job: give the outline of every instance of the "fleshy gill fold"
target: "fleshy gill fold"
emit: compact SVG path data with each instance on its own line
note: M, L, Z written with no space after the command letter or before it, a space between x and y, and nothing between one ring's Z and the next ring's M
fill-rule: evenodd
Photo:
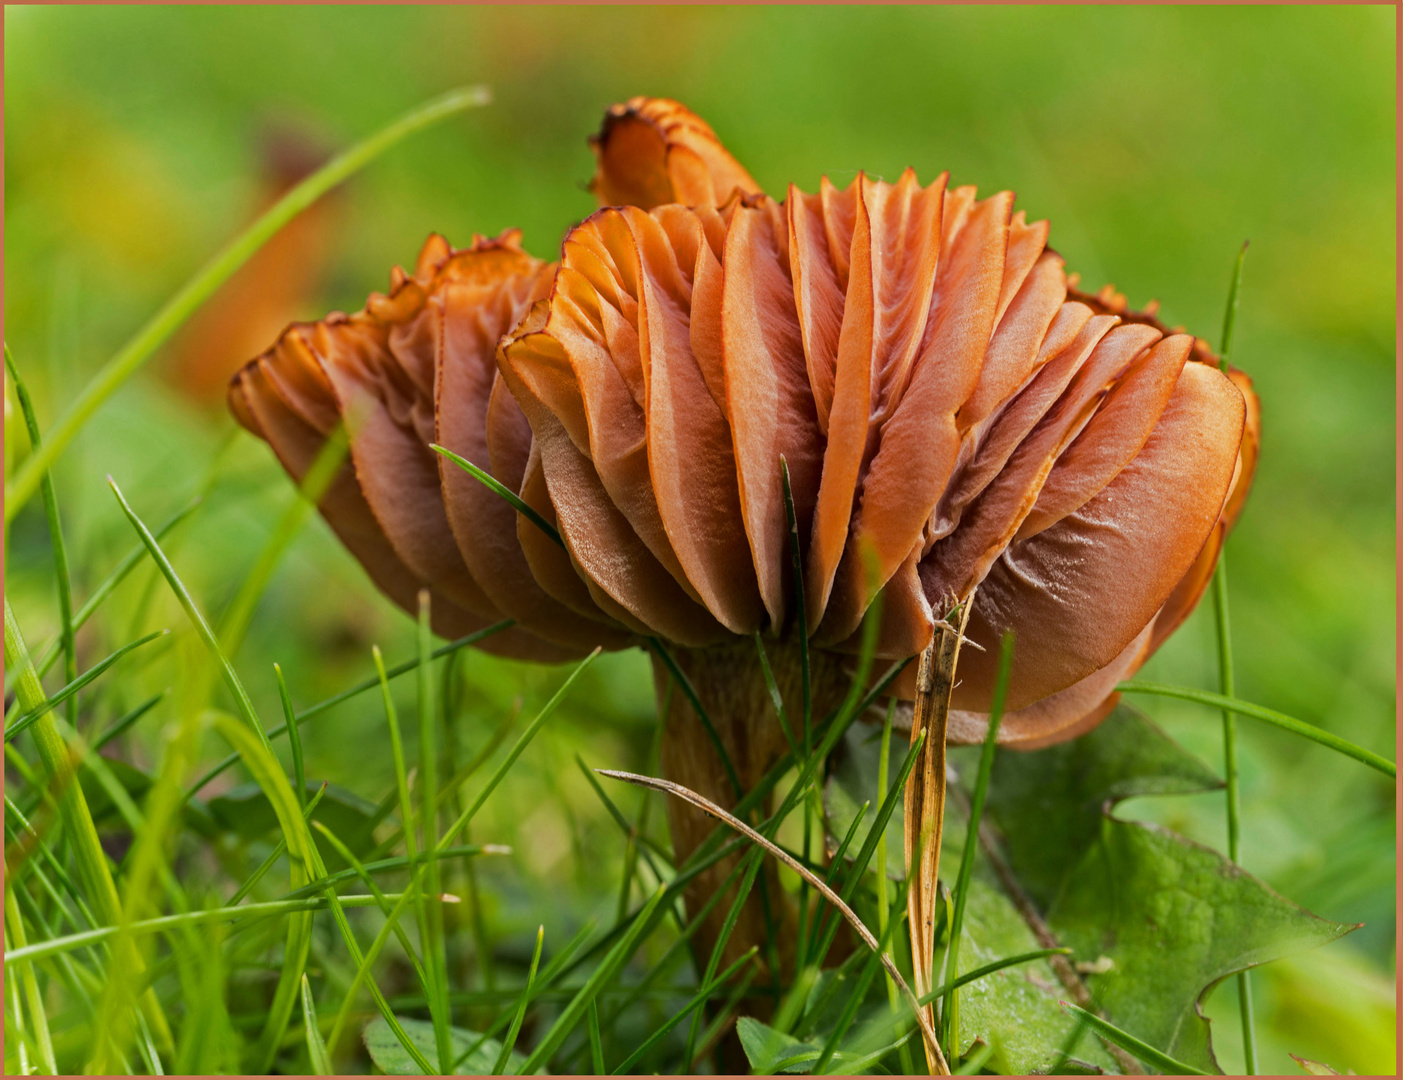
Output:
M416 610L418 589L429 586L434 626L449 637L471 632L506 617L465 562L464 548L481 555L474 536L461 545L449 515L458 516L457 503L443 488L457 479L440 471L440 457L429 448L440 432L463 447L459 422L482 428L486 412L481 344L499 326L508 325L550 268L520 251L516 233L491 240L476 238L471 248L456 253L437 235L426 242L412 277L396 269L389 294L372 294L362 311L289 327L273 348L244 367L231 382L230 399L235 416L250 431L269 442L288 471L300 480L337 425L344 423L349 436L349 457L319 505L324 517L389 596L408 611ZM515 628L486 640L484 648L523 658L559 660L582 652L585 643L554 627L541 637ZM446 413L436 409L436 389L445 377L458 388Z

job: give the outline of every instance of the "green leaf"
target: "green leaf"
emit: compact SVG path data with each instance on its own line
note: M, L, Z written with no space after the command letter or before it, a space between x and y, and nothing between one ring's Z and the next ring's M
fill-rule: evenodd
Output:
M1113 1022L1163 1052L1200 1070L1218 1071L1200 1004L1208 990L1232 973L1337 939L1353 927L1316 918L1229 862L1224 856L1159 826L1118 819L1110 811L1117 802L1134 795L1184 793L1220 787L1215 776L1144 717L1122 705L1105 723L1081 739L1034 753L1002 755L995 768L988 812L1001 831L1011 870L1043 912L1053 933L1083 961L1110 960L1108 970L1085 976L1089 990Z
M317 1016L307 977L304 972L301 981L301 990L306 1039L311 1066L315 1075L332 1075L333 1071L325 1044L319 1031Z
M1042 751L1002 755L994 770L989 812L1003 833L1009 856L1016 865L1021 884L1044 910L1053 902L1068 869L1067 852L1088 850L1100 834L1104 805L1139 796L1189 794L1222 789L1222 781L1205 763L1182 749L1148 718L1124 705L1086 736Z
M1295 1054L1288 1055L1295 1061L1304 1073L1312 1075L1341 1075L1338 1071L1323 1063L1302 1057Z
M1060 1055L1060 1049L1077 1024L1060 1009L1058 1001L1068 995L1048 960L1040 959L1024 965L1006 968L969 983L960 991L960 1055L967 1055L979 1040L997 1046L999 1070L1014 1075L1047 1071ZM1041 943L983 858L978 858L971 882L960 943L959 970L973 970L1003 958L1037 950ZM1120 1071L1114 1059L1096 1039L1085 1038L1066 1071ZM951 800L947 805L947 845L955 831L964 832L964 816ZM963 845L962 834L954 846Z
M479 1033L454 1026L449 1031L453 1054L455 1075L490 1075L503 1047L498 1040L482 1037ZM363 1041L375 1065L387 1075L424 1075L383 1019L378 1016L364 1028ZM411 1040L430 1061L437 1053L434 1026L430 1022L401 1017L399 1021ZM506 1072L519 1074L526 1061L525 1055L512 1050Z
M767 1073L776 1071L776 1065L799 1055L813 1055L807 1061L787 1066L782 1071L792 1073L806 1073L821 1051L817 1044L798 1041L792 1036L776 1030L752 1017L741 1017L736 1023L736 1030L747 1058L756 1073Z

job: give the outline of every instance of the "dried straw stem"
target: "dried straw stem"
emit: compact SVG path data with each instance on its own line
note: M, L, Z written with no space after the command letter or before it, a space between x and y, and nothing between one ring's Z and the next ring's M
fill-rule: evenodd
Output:
M937 885L945 802L946 744L949 708L960 647L972 604L972 593L960 607L957 626L938 624L930 646L920 657L911 729L912 744L922 731L927 733L920 761L908 779L904 803L904 849L908 878L913 882L907 897L909 929L917 996L925 997L933 988L934 919L938 901ZM926 1048L928 1066L932 1075L949 1075L949 1067L936 1046L934 1054L928 1041ZM934 1026L934 1003L923 1007L923 1026Z

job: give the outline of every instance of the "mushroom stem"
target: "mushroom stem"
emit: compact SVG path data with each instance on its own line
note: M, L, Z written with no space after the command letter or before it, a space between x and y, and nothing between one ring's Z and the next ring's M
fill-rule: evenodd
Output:
M911 729L912 744L924 730L927 734L920 761L908 779L904 802L904 849L908 878L917 867L907 899L909 931L917 996L925 997L932 988L935 914L938 902L937 886L946 792L946 747L949 708L960 647L972 604L972 593L959 607L956 624L950 617L938 624L931 643L920 657ZM948 1065L926 1047L929 1071L933 1075L948 1075ZM925 1006L926 1020L934 1025L934 1003Z
M673 658L693 687L716 735L715 741L684 692L666 693L671 674L656 654L653 663L658 701L667 705L660 751L662 776L726 808L733 808L741 795L751 790L789 746L776 715L755 647L749 643L695 650L673 648ZM723 950L720 965L729 965L753 946L759 946L758 957L771 972L777 960L781 979L793 975L798 914L785 900L773 861L767 859ZM669 799L667 809L675 858L680 866L718 825L709 815L682 800ZM837 658L817 651L812 654L813 715L822 716L840 704L850 679ZM781 696L791 710L802 699L801 666L797 644L765 642L771 668ZM723 884L741 855L736 855L707 869L687 886L685 898L688 909L697 912ZM737 885L732 885L728 896L714 906L693 940L699 963L705 965L721 933ZM722 745L741 789L739 793L717 751L716 740ZM768 997L754 1003L763 1012L774 1007Z

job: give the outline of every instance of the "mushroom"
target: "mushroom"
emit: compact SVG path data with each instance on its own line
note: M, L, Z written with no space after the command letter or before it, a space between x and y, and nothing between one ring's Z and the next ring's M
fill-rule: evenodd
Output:
M638 98L610 110L593 145L599 167L591 187L604 207L565 235L558 265L531 259L512 232L456 252L432 237L414 269L359 313L292 327L232 382L233 412L298 478L338 420L350 423L350 460L321 504L325 517L382 589L404 607L428 586L437 630L454 635L507 616L517 625L484 645L510 655L552 660L652 640L687 675L730 759L731 776L685 694L664 694L671 675L661 658L654 663L660 699L669 703L661 754L664 774L725 807L753 784L784 750L752 636L759 632L783 693L799 699L801 634L811 646L814 715L821 717L847 690L864 615L881 592L878 657L928 655L958 609L967 642L948 704L948 741L979 742L987 726L1000 635L1017 639L1000 743L1028 749L1087 731L1114 707L1116 684L1138 668L1198 602L1251 480L1258 449L1258 407L1247 376L1222 369L1204 343L1127 307L1116 293L1081 294L1048 243L1048 225L1013 212L1013 196L903 174L893 183L859 174L847 187L789 188L782 203L763 193L707 125L674 101ZM557 529L563 545L429 447L437 441L502 482ZM669 808L676 858L684 860L713 824L675 799ZM799 625L781 462L786 462L800 541L806 624ZM766 914L752 897L725 955L764 940ZM694 881L688 904L699 904L725 877L721 866ZM893 687L908 700L918 692L914 664Z

